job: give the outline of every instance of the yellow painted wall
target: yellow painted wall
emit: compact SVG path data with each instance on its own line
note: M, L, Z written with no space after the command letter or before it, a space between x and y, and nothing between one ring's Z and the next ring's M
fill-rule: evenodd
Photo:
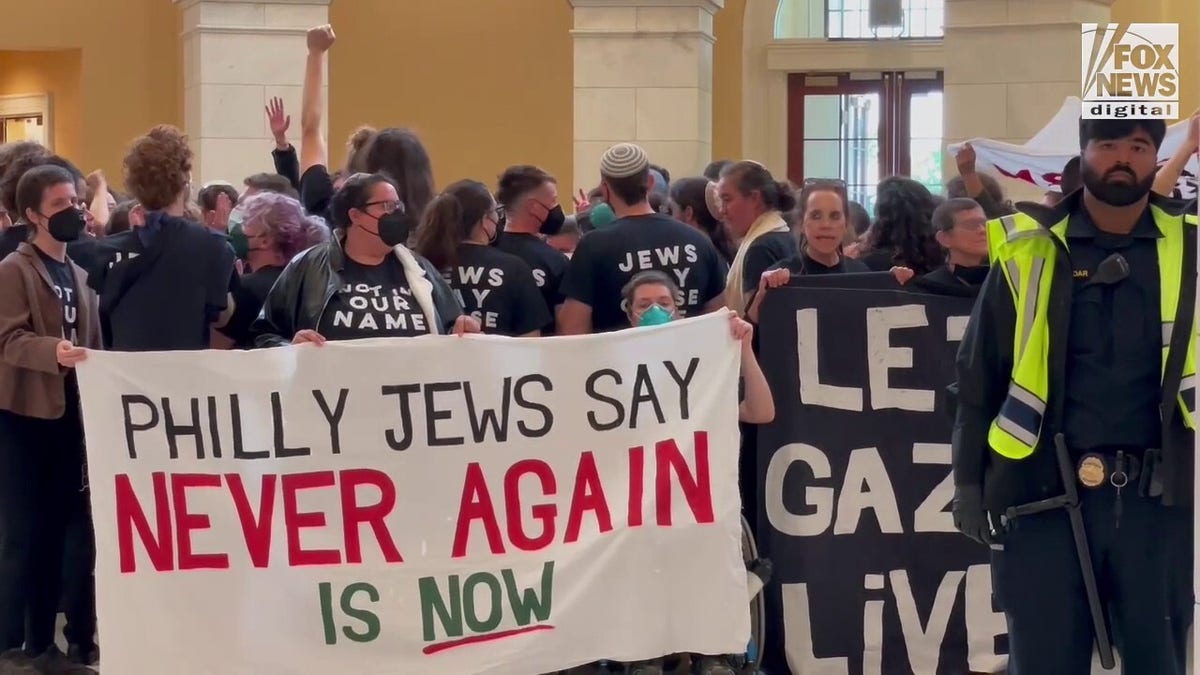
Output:
M0 97L51 94L52 123L50 130L51 141L56 152L68 158L78 157L82 150L83 131L81 112L81 50L58 50L54 51L28 52L0 51Z
M101 167L118 185L122 157L129 141L156 123L182 124L181 58L179 36L181 25L175 6L168 0L119 0L107 2L68 0L5 3L0 29L0 44L8 51L49 50L81 50L76 111L67 111L65 101L57 100L56 115L68 123L57 136L58 148L86 172ZM39 68L52 68L59 57L43 53L45 64ZM7 71L0 62L0 74Z
M1112 21L1121 23L1142 22L1165 22L1178 23L1180 39L1179 62L1181 85L1181 116L1187 116L1200 106L1200 0L1116 0L1112 7Z
M573 84L572 9L564 0L438 0L430 2L383 0L334 0L329 13L339 39L330 56L330 161L340 164L344 158L344 140L357 125L410 127L421 136L433 159L438 187L462 178L473 178L491 185L506 166L517 163L535 164L568 181L573 169Z
M725 0L725 7L714 17L714 32L715 36L713 78L713 159L742 159L742 69L743 25L746 2L761 2L765 0Z

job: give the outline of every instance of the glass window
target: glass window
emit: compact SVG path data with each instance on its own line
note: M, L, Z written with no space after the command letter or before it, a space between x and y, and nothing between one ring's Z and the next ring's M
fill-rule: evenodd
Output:
M943 95L941 91L912 94L910 98L910 113L909 146L911 167L909 176L925 185L933 194L941 194L943 190L942 179Z
M943 36L945 0L901 0L903 26L872 29L870 25L869 0L781 0L776 17L775 34L776 39L816 38L849 39L938 38Z

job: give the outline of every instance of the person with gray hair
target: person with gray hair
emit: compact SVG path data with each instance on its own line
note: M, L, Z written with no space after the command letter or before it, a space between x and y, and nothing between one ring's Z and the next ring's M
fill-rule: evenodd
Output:
M970 198L958 197L945 200L933 211L932 222L936 239L946 252L946 261L944 265L923 276L921 281L931 286L966 288L976 292L981 288L988 272L988 241L985 227L987 219L979 203Z

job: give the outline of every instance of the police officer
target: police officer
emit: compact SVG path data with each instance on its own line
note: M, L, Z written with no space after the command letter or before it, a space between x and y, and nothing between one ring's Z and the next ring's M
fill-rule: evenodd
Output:
M1083 187L1052 208L1027 204L1019 212L987 223L991 271L980 294L957 358L958 402L953 439L956 528L991 547L994 593L1008 621L1011 674L1084 675L1090 673L1095 631L1071 520L1063 507L1022 516L1020 506L1078 491L1081 533L1086 537L1105 626L1129 675L1184 675L1188 631L1192 615L1192 494L1195 356L1196 206L1150 193L1166 123L1159 120L1126 119L1080 121ZM1073 484L1064 487L1055 440L1065 440L1067 473Z

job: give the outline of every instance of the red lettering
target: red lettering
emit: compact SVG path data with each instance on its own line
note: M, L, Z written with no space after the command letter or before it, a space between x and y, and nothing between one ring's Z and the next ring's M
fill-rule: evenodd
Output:
M274 474L262 475L258 514L254 513L240 475L236 474L226 474L225 479L227 483L237 511L248 553L255 568L264 568L269 567L271 537L276 478Z
M174 559L170 509L166 477L165 473L156 472L152 474L157 536L152 533L147 517L138 499L127 474L117 474L115 481L115 493L120 569L123 574L136 572L136 556L134 550L133 533L135 529L155 570L161 572L174 570Z
M482 470L478 463L473 462L467 467L456 530L452 550L452 558L459 558L466 555L472 520L478 520L482 522L491 552L495 555L500 555L505 552L494 508Z
M687 463L674 439L657 442L655 446L656 464L656 505L657 521L660 526L672 526L672 472L676 477L679 485L697 523L706 524L714 522L708 455L707 432L697 431L694 435L694 449L696 470L694 475L689 472Z
M644 474L644 449L641 445L629 449L629 469L630 475L628 505L628 527L641 527L643 522Z
M293 567L323 565L334 565L342 563L340 551L329 549L318 549L306 550L301 547L300 530L326 526L326 518L324 512L299 512L297 493L302 490L326 488L336 485L334 473L329 471L284 475L281 480L283 497L284 517L287 540L289 565Z
M1021 180L1033 184L1037 184L1031 172L1027 169L1021 169L1015 173L1012 173L999 166L996 166L997 171L1006 177Z
M360 527L363 523L370 525L385 560L389 563L403 563L401 555L392 538L384 520L396 508L396 487L387 474L377 470L365 469L356 469L339 472L346 556L346 563L362 564L362 550L360 534ZM381 495L378 503L361 507L357 501L357 489L361 484L377 487Z
M211 523L209 515L189 513L187 501L187 489L192 488L221 488L220 476L211 474L171 474L171 490L175 519L176 538L178 543L178 570L215 569L229 569L228 554L207 554L195 553L192 548L191 536L193 531L210 529Z
M564 544L578 541L584 512L593 511L601 534L611 531L612 527L611 517L598 472L593 453L589 451L581 454L569 511Z
M552 469L549 464L541 460L519 460L506 472L504 484L507 527L509 539L516 548L525 551L534 551L546 548L554 538L557 507L552 503L545 503L532 506L530 512L534 519L540 520L542 524L541 533L535 538L528 537L523 527L520 498L520 481L523 475L535 475L539 480L542 496L554 496L556 492L556 480Z

